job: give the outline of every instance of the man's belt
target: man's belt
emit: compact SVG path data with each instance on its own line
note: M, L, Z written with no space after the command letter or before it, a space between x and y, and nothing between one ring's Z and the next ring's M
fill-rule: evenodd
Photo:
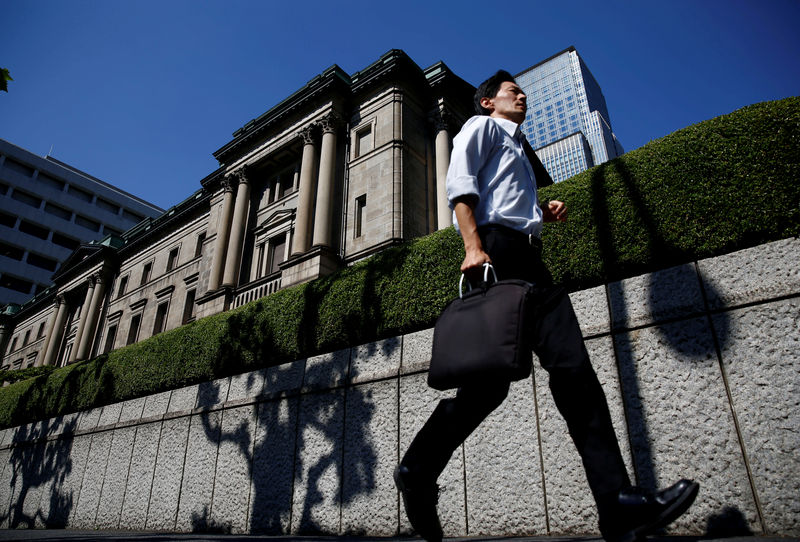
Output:
M542 243L541 239L533 235L527 234L501 224L486 224L478 227L479 233L491 231L499 232L531 246L541 251L542 249Z

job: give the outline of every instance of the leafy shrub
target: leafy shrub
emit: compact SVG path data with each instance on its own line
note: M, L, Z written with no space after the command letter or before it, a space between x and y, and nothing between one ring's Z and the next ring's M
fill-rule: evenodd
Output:
M569 223L548 225L544 229L545 259L557 281L577 289L800 234L800 98L758 104L681 130L541 191L541 199L561 199L569 204ZM91 360L68 366L0 389L0 426L6 427L277 364L432 326L447 301L455 296L463 246L453 227L390 249L319 280L286 289L229 312L214 315Z

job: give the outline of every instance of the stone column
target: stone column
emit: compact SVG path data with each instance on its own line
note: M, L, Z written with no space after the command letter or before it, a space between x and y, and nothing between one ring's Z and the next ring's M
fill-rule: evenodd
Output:
M60 300L57 296L53 304L53 312L48 320L45 335L45 340L41 349L41 353L36 362L35 366L40 366L44 365L46 355L54 333L57 318L60 305Z
M320 154L320 166L317 190L316 208L314 222L313 245L331 246L331 227L333 208L333 197L335 177L336 141L336 129L337 119L333 114L321 120L321 124L323 133Z
M53 365L55 361L65 329L66 322L69 312L69 308L65 298L59 295L56 300L56 317L54 322L52 335L48 340L47 348L41 365Z
M249 210L250 190L250 183L243 167L233 173L238 183L233 219L225 262L223 285L235 287L238 283L244 237Z
M105 295L105 281L101 273L94 276L95 285L90 304L84 317L81 319L85 321L84 330L77 348L76 359L81 360L88 358L91 354L91 350L96 331L97 324L102 307L103 300Z
M315 169L317 152L314 135L314 131L311 126L302 130L300 134L304 142L301 165L296 226L292 249L292 255L305 253L310 247L310 237L312 213L316 191L316 180Z
M68 359L70 363L78 359L77 356L80 343L83 337L90 309L91 301L95 287L94 277L93 276L89 278L89 284L84 302L80 311L80 318L73 346Z
M224 192L224 199L215 242L215 248L213 256L211 272L209 280L209 291L217 290L221 285L226 258L227 248L231 223L233 212L233 186L231 178L227 177L223 180L222 185Z
M452 225L452 212L448 205L446 186L446 177L450 162L451 148L451 139L449 131L448 116L445 112L440 111L435 126L436 133L435 142L436 175L437 185L436 191L437 197L437 228L440 230Z

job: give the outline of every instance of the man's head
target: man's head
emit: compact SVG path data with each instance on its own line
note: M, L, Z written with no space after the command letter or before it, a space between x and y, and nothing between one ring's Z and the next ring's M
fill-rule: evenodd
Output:
M507 119L520 124L524 121L527 104L525 95L510 73L504 70L500 70L479 86L474 96L474 103L475 109L478 114Z

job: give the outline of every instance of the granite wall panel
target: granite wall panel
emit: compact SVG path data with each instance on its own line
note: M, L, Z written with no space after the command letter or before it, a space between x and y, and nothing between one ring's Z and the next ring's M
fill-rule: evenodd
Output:
M597 514L593 497L589 488L581 459L570 437L565 421L557 409L549 387L549 374L534 360L534 374L542 448L542 457L547 500L547 514L550 532L554 534L588 534L597 532ZM632 479L633 470L618 371L614 358L613 344L610 335L586 341L586 346L594 369L603 388L622 455Z
M153 478L157 462L162 423L156 422L136 426L128 479L125 490L119 528L125 530L144 530L147 523L148 507L153 486Z
M106 472L106 468L111 447L113 435L111 430L92 434L90 448L85 471L81 484L80 493L75 511L70 521L70 528L81 529L93 529L94 527Z
M406 451L417 433L424 424L440 400L455 395L454 391L440 392L427 387L427 373L419 373L400 379L400 413L398 462ZM464 474L464 453L462 445L454 453L445 469L440 476L438 482L440 490L438 508L440 519L446 537L467 536L465 487ZM398 494L398 505L400 512L400 524L399 531L402 536L413 532Z
M470 436L464 443L468 521L469 535L492 535L547 534L538 432L531 378L512 383L506 399Z
M253 475L250 487L250 503L249 524L251 532L273 534L286 534L290 532L291 520L297 426L299 414L299 396L265 402L258 404L258 414L254 432Z
M800 535L800 300L793 298L748 309L742 309L714 316L714 325L717 330L728 329L728 338L722 346L722 357L730 385L733 401L768 532L796 536Z
M737 437L730 407L708 319L702 317L619 334L615 337L634 457L639 485L649 488L664 487L684 477L698 481L703 489L694 506L670 527L670 532L703 534L708 526L708 520L732 508L737 510L753 531L758 529L757 515L742 452Z
M123 503L130 468L136 433L136 427L126 427L113 431L112 442L98 509L95 525L97 529L116 529L120 522Z
M255 404L249 406L223 410L222 423L219 439L219 448L214 485L213 500L211 510L211 524L225 533L247 533L248 515L250 496L250 482L252 476L256 410Z
M176 525L176 516L181 495L182 476L189 432L190 417L180 417L164 421L161 431L150 498L145 529L158 531L167 530L174 530Z
M398 383L396 378L347 388L346 399L342 491L342 532L348 534L378 536L390 536L396 533L398 524L397 497L392 476L397 459L398 411ZM396 364L399 368L399 356Z
M190 531L215 529L224 527L213 523L211 509L222 417L222 411L210 411L191 416L187 449L184 463L180 497L176 525L177 531Z
M291 532L297 534L308 534L317 533L338 534L340 529L341 478L342 466L342 441L344 418L344 390L335 391L310 394L301 397L297 438L297 451L294 482L292 509Z

